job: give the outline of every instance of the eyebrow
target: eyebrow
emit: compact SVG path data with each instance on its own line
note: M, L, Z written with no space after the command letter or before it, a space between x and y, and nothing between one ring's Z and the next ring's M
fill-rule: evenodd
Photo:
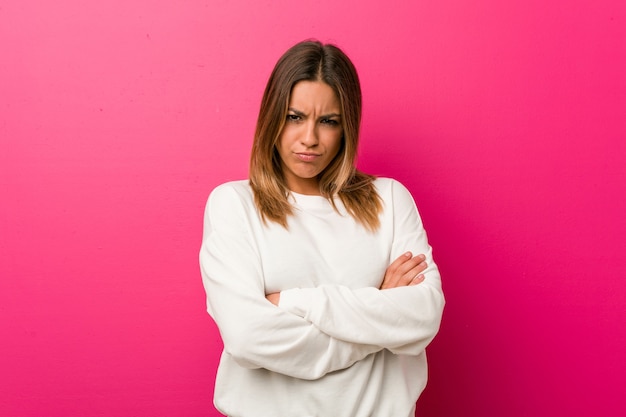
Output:
M291 107L289 107L288 110L298 116L305 116L307 115L303 112ZM341 114L337 113L328 113L330 114L321 115L320 118L324 118L341 117Z

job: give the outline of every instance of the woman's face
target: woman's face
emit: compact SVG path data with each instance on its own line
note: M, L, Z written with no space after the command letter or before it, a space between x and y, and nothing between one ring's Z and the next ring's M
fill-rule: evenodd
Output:
M293 86L290 98L287 117L284 127L280 135L277 147L282 163L283 174L289 190L302 194L319 195L318 175L325 169L337 154L341 146L343 132L340 102L333 89L327 84L320 81L301 81Z

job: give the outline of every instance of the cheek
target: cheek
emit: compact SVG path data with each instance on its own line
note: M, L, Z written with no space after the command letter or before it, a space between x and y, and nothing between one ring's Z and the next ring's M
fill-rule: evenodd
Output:
M281 132L278 139L276 146L279 149L285 150L289 148L294 141L294 132L292 128L285 126Z
M330 142L329 147L332 151L332 157L334 158L342 147L343 136L342 131L338 133L334 134L331 141Z

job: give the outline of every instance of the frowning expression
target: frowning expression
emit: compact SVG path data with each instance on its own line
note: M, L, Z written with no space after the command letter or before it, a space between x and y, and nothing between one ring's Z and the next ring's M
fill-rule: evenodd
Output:
M281 159L283 174L289 189L297 193L314 195L320 194L318 177L328 166L340 149L343 132L340 101L332 88L326 83L319 81L300 81L292 87L286 120L277 144L277 149Z

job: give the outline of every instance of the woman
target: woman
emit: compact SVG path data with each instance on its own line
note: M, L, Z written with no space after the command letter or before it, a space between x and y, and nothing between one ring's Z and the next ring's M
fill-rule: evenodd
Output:
M349 59L337 47L308 40L293 46L280 58L271 75L262 100L251 156L249 180L225 183L212 191L206 207L200 262L209 313L217 324L225 346L216 378L215 406L228 416L264 416L401 417L414 415L416 400L427 382L425 348L438 331L444 303L440 279L416 206L406 188L394 180L369 176L355 169L361 110L361 93L356 71Z

